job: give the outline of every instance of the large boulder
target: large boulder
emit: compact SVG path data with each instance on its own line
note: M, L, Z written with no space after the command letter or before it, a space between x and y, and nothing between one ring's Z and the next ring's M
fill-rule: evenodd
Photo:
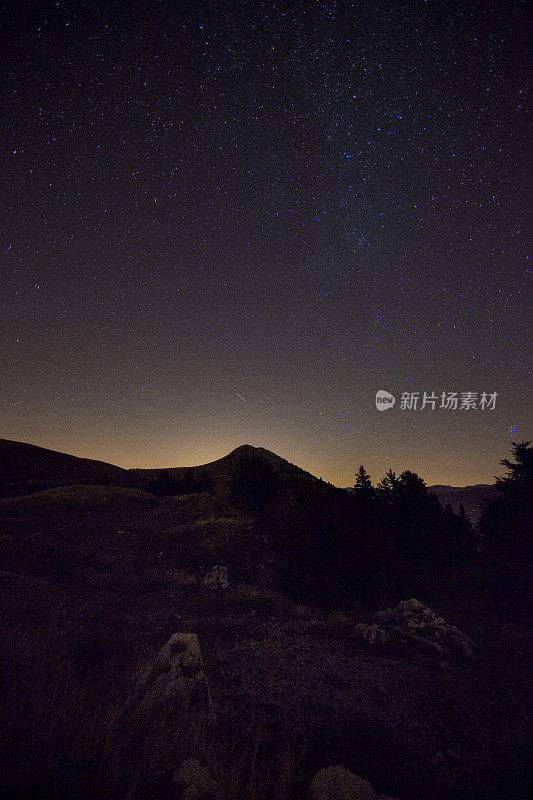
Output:
M328 767L319 771L314 777L310 785L309 794L310 800L394 800L383 795L379 796L369 782L341 766L337 765Z
M115 741L120 741L131 762L138 764L137 773L125 800L152 800L155 796L163 800L169 796L176 798L176 781L172 779L176 764L172 741L177 738L185 746L195 734L212 726L215 722L213 708L197 635L190 633L174 633L148 668L118 715L116 721ZM204 795L196 793L193 786L187 794L187 786L183 785L178 800L200 800ZM162 741L169 744L154 749L154 741ZM210 800L211 796L205 794L206 800Z
M311 800L377 800L378 796L369 782L341 766L337 765L328 767L319 771L311 781L309 794Z
M210 589L217 590L227 590L229 587L228 574L228 570L227 566L221 566L217 565L203 577L203 586Z
M173 711L180 712L186 704L195 715L204 717L209 723L213 722L213 708L207 680L205 675L202 656L197 635L190 633L174 633L159 653L156 659L150 666L125 705L124 712L125 717L133 716L140 720L148 720L163 712L167 715Z
M398 650L414 651L431 655L443 662L458 656L471 661L476 660L471 640L457 628L448 624L433 611L414 598L400 603L395 607L378 613L373 623L368 624L362 623L355 626L356 634L368 644Z

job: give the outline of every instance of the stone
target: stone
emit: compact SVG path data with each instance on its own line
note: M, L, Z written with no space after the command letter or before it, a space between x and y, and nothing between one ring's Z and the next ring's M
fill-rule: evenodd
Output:
M310 800L378 800L378 795L368 781L356 775L344 767L339 765L328 767L319 771L311 781L309 793Z
M124 750L137 759L142 761L142 754L150 743L154 730L166 730L171 737L177 726L191 724L199 729L212 727L215 723L214 711L197 635L190 633L174 633L146 671L115 720L115 739L122 742ZM175 765L164 762L156 770L162 768L163 772L153 773L154 767L138 777L127 795L125 800L147 800L155 797L165 800L170 789L173 800L176 796L173 778ZM200 786L204 794L198 793L196 784L184 785L178 800L201 800L205 797L209 800L212 796L204 792L207 782ZM159 787L157 791L145 788L154 780Z
M228 574L228 570L227 566L221 566L217 565L205 575L202 582L204 587L215 590L227 590L229 587Z
M123 800L153 800L154 797L160 800L175 800L175 794L172 782L172 770L168 774L160 772L147 776L138 776L134 784Z
M280 563L274 559L268 559L260 565L258 572L258 582L260 586L269 587L278 585L279 577L282 571Z
M208 769L204 767L195 759L188 758L184 760L174 774L173 781L176 787L178 800L216 800L217 796L217 786Z
M361 637L369 644L378 644L383 645L387 643L389 639L389 636L387 632L376 624L368 624L360 623L354 627Z
M457 628L448 624L434 612L415 599L400 602L396 607L378 613L375 617L375 622L371 624L361 623L355 626L356 635L369 645L418 652L434 657L438 664L447 666L451 658L459 656L470 661L475 661L475 654L471 640Z
M133 716L140 720L148 720L163 711L167 714L171 710L179 711L185 705L191 707L195 714L204 715L206 720L210 724L214 723L213 708L208 683L205 675L202 656L197 635L192 633L174 633L162 649L153 663L149 668L126 703L124 709L124 717Z

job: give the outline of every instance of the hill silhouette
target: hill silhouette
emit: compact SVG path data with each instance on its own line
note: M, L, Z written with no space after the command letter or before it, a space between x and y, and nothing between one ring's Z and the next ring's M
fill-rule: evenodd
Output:
M223 491L228 488L237 473L242 462L247 460L258 459L267 465L278 475L305 478L313 481L317 480L314 476L265 448L245 444L236 448L228 454L214 461L201 465L186 467L169 467L163 469L174 479L182 479L189 474L196 480L203 474L208 475L217 491ZM162 469L135 469L127 471L129 480L138 480L143 484L161 473Z
M114 465L101 461L79 457L26 443L4 439L0 439L0 483L12 493L22 492L32 489L49 488L67 483L84 482L120 482L126 478L128 471Z
M79 483L94 483L142 489L162 472L163 468L143 468L126 469L101 461L83 458L25 443L0 438L0 479L5 495L13 495ZM229 486L244 459L259 459L280 476L288 476L317 481L314 476L265 448L245 444L236 448L228 454L212 462L190 467L164 467L172 479L182 479L189 475L194 481L207 474L215 491L225 491Z

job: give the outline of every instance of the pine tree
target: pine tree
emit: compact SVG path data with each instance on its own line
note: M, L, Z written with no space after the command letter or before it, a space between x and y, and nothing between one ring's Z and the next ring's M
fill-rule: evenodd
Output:
M369 492L373 490L372 482L370 476L366 471L363 465L361 465L355 474L355 482L354 489Z
M511 452L515 460L503 459L500 463L508 469L505 475L496 477L497 496L486 500L483 504L478 526L489 571L489 583L492 594L506 611L528 618L531 613L533 590L531 570L533 555L533 540L531 534L533 515L533 449L528 442L513 442Z
M377 491L381 498L386 502L392 502L399 488L399 479L393 471L392 469L389 469L385 475L377 485Z
M517 562L531 557L531 529L533 518L533 449L528 442L513 442L511 450L515 460L503 459L500 463L508 469L505 475L496 477L496 487L499 494L494 498L490 498L484 502L479 521L479 529L488 550L507 561Z

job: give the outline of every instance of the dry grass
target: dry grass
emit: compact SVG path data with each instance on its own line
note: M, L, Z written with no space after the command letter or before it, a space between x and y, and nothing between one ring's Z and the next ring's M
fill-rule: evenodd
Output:
M314 612L312 606L296 600L280 589L266 586L266 587L243 583L239 583L236 589L236 593L239 598L249 604L249 607L261 612L265 613L267 610L283 617L290 617L301 618L312 617Z
M10 624L2 662L2 688L0 694L0 727L3 743L0 764L0 797L13 800L114 800L124 796L132 785L168 787L172 770L186 757L197 758L213 772L227 800L289 800L292 777L292 754L286 751L281 761L274 763L253 738L237 742L208 729L203 717L183 706L180 715L170 708L138 729L131 720L117 725L124 703L154 654L146 637L138 637L134 631L114 630L102 625L102 617L96 615L92 621L62 617L46 624L32 625L19 620Z
M120 640L104 631L75 627L74 621L59 617L57 621L43 625L11 624L8 630L8 647L4 654L4 677L0 707L3 747L1 784L6 797L34 797L83 798L103 796L100 784L104 780L106 743L111 720L123 698L124 684L139 653L130 641ZM126 651L133 661L127 665L121 661Z

